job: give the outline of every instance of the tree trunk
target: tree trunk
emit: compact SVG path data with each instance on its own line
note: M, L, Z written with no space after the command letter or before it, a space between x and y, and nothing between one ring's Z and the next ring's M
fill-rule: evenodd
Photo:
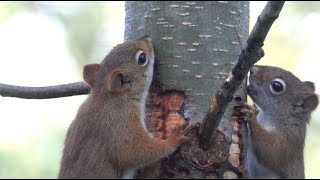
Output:
M125 40L132 39L148 35L152 37L155 50L156 60L154 79L150 91L147 106L147 122L149 130L158 138L166 139L170 134L172 127L177 124L182 125L187 121L191 123L201 122L209 107L210 101L213 96L234 65L248 36L249 26L249 2L229 2L225 1L211 2L200 1L191 2L157 1L141 2L126 2ZM240 126L237 122L230 120L234 104L232 101L224 115L211 147L202 151L196 130L191 135L192 141L184 145L175 154L139 171L138 178L243 178L247 177L245 166L245 143L246 135L245 128ZM242 96L245 100L244 84L243 83L235 95Z

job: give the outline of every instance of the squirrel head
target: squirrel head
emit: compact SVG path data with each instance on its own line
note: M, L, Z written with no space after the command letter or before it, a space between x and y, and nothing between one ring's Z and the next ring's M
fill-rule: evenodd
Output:
M255 65L250 71L249 82L250 84L247 88L247 93L258 106L264 111L272 111L268 113L282 114L293 115L293 116L297 115L310 114L318 105L318 97L315 91L315 87L313 82L307 81L303 82L290 72L283 69L277 67L265 66L259 66Z
M103 93L134 95L138 95L148 90L152 80L153 74L154 56L154 52L151 37L147 36L137 39L128 41L118 45L112 49L109 53L100 64L89 64L84 67L83 72L83 77L86 83L90 85L92 93L96 92Z

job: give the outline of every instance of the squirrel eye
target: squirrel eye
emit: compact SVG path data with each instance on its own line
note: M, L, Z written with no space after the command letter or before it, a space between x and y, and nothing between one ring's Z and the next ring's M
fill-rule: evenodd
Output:
M136 57L137 63L141 66L145 66L147 63L147 58L146 53L140 50L140 51L137 52Z
M277 94L281 94L286 88L286 84L282 79L276 78L274 79L273 79L270 85L270 89L272 93Z

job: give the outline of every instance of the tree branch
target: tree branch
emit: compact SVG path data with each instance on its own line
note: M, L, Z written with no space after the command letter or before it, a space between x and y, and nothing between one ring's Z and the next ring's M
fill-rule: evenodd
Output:
M264 55L262 48L264 41L273 23L278 17L284 4L284 1L269 1L266 5L262 12L259 16L256 23L249 36L245 47L242 51L239 57L236 65L231 72L219 89L215 96L212 98L209 110L208 111L202 122L202 125L200 131L200 140L203 148L205 149L211 144L211 140L214 138L222 117L228 105L232 100L234 94L240 85L243 81L250 69L257 61L261 59Z
M29 99L44 99L55 98L71 96L78 95L88 94L90 90L90 88L86 83L82 82L77 82L73 83L54 86L40 87L31 87L15 86L11 85L3 84L0 83L0 95L4 97L15 97Z

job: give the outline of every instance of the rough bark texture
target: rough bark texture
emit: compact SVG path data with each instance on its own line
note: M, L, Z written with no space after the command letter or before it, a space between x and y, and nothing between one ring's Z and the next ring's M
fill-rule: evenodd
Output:
M148 34L154 39L155 49L159 67L159 74L156 80L160 83L163 90L170 90L172 89L185 92L187 97L185 111L186 115L191 118L198 121L202 120L209 106L210 100L215 93L219 86L231 70L234 65L241 50L240 44L244 44L248 35L248 26L249 2L180 2L171 1L167 2L126 2L125 40L131 39Z
M201 122L209 107L210 101L223 81L234 66L241 51L241 45L245 44L248 34L249 2L227 2L223 1L213 2L170 2L126 2L125 40L140 37L147 34L153 37L156 56L156 70L147 105L147 123L150 130L156 137L164 139L170 134L170 128L177 124L183 125L185 120L191 123ZM231 119L232 108L228 108L217 133L210 148L204 151L199 146L198 134L194 131L191 136L193 141L181 147L180 151L156 164L141 170L139 177L144 178L232 178L246 177L244 162L243 137L245 133L239 131L239 124ZM236 95L244 97L243 84ZM234 103L230 103L229 107L233 107Z

